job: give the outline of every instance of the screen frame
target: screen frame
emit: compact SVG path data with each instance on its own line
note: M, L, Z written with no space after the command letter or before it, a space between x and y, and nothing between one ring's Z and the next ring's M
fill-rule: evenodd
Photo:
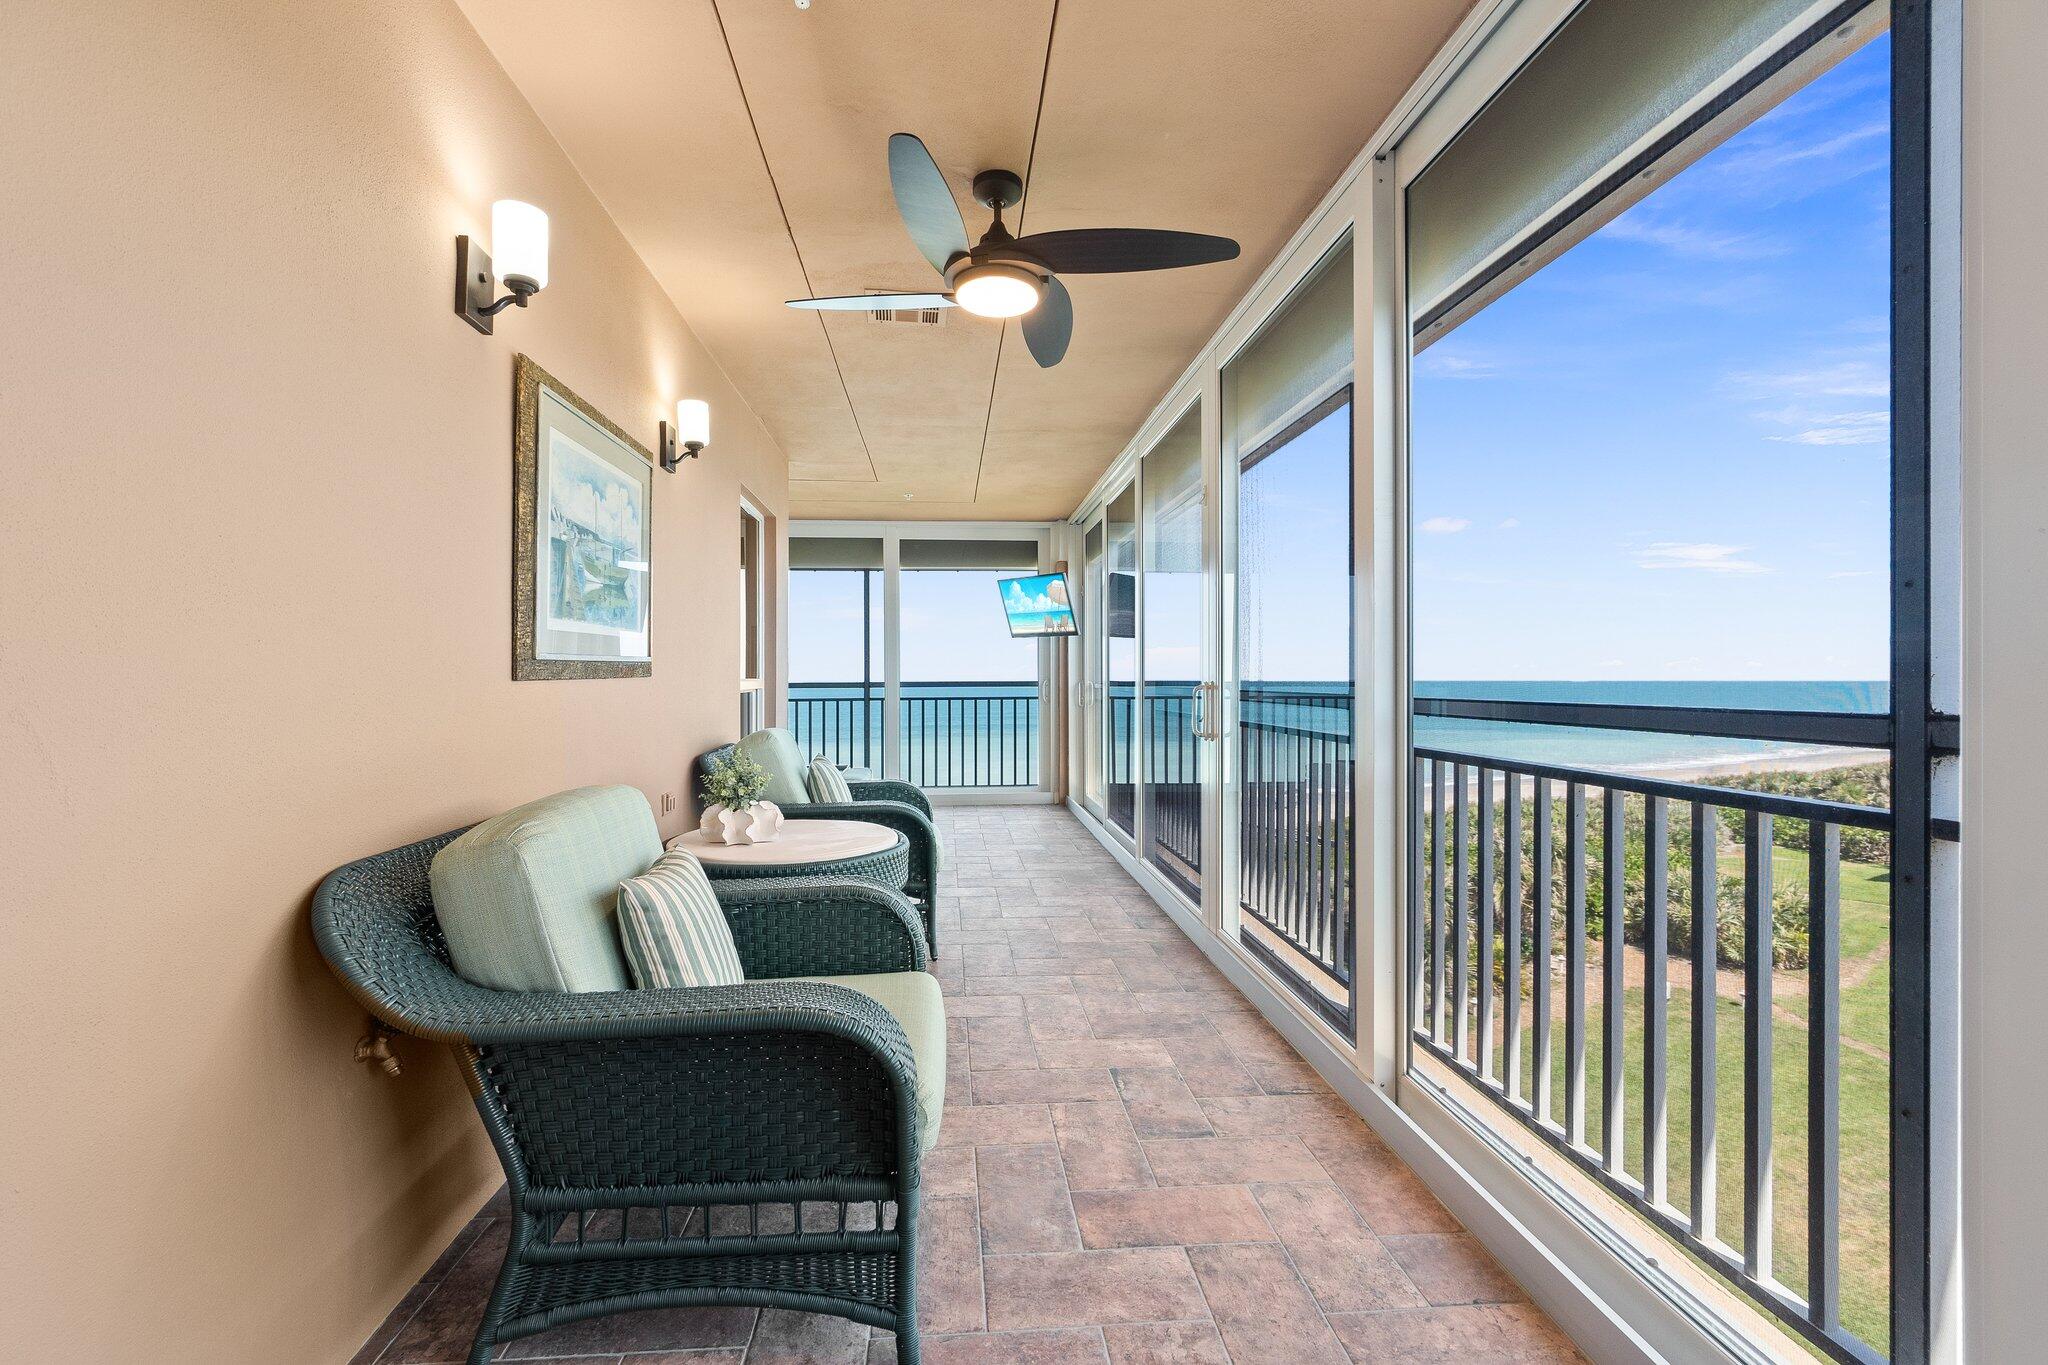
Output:
M1006 625L1012 639L1053 639L1074 637L1079 635L1078 615L1073 599L1070 582L1065 570L1051 570L997 579L996 586ZM1065 591L1067 624L1066 629L1046 631L1019 631L1007 604L1007 588L1011 583L1057 579Z

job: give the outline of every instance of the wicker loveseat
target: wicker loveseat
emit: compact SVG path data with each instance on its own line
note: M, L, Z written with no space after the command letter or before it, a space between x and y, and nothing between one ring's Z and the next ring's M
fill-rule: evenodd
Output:
M914 784L893 780L850 779L848 783L854 799L849 803L810 802L799 804L785 802L781 807L785 818L857 820L883 825L903 833L909 845L910 869L903 893L915 903L924 922L928 947L936 954L937 892L940 850L929 798ZM710 764L729 755L735 746L728 744L704 753L696 759L695 775L700 786Z
M917 1360L915 1237L921 1149L936 1133L921 1117L914 1050L892 1009L844 983L791 979L925 971L929 961L921 924L901 895L868 884L756 881L717 887L748 981L732 987L571 993L495 991L454 973L429 892L429 865L460 830L349 864L327 877L314 899L313 926L320 949L356 999L392 1029L451 1045L508 1179L514 1233L468 1360L486 1361L500 1343L568 1322L625 1310L710 1304L783 1307L838 1315L895 1331L900 1360Z

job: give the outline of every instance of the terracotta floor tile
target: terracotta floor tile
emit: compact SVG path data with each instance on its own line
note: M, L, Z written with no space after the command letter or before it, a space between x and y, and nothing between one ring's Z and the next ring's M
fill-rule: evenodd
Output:
M990 1256L984 1260L989 1326L994 1329L1181 1320L1203 1316L1208 1311L1185 1252L1178 1247L1091 1251L1019 1256Z
M1487 1306L1482 1311L1492 1314L1518 1359L1526 1365L1584 1365L1585 1358L1570 1340L1538 1307L1525 1302Z
M1170 1068L1175 1063L1159 1039L1078 1039L1040 1041L1037 1049L1045 1067Z
M988 1254L1076 1250L1082 1245L1057 1146L1048 1144L1022 1147L983 1146L975 1149L982 1252Z
M1192 1094L1199 1097L1259 1095L1263 1093L1257 1083L1245 1069L1234 1061L1181 1063L1179 1069Z
M969 1044L967 1051L970 1071L1018 1070L1036 1070L1042 1065L1038 1045L1027 1038L1019 1041L1001 1041Z
M1085 1134L1063 1135L1058 1140L1069 1189L1077 1191L1129 1189L1154 1186L1156 1181L1136 1138L1099 1138Z
M1190 1322L1112 1325L1102 1328L1110 1365L1231 1365L1213 1323L1203 1320Z
M1410 1170L1375 1138L1312 1133L1304 1140L1370 1227L1379 1235L1460 1231L1460 1224Z
M1258 1095L1205 1096L1201 1105L1217 1135L1243 1136L1292 1134L1306 1138L1315 1135L1326 1136L1332 1149L1354 1148L1368 1155L1384 1154L1387 1159L1395 1160L1352 1110L1334 1095Z
M938 1146L924 1155L921 1161L921 1190L925 1198L972 1197L976 1195L974 1148Z
M1254 1185L1252 1192L1266 1216L1287 1247L1297 1271L1326 1312L1371 1311L1396 1307L1422 1307L1427 1302L1383 1243L1358 1218L1339 1188L1329 1183Z
M1220 1334L1235 1365L1253 1365L1258 1362L1292 1365L1344 1365L1349 1358L1294 1270L1285 1252L1277 1245L1195 1246L1187 1251Z
M1358 1365L1495 1365L1509 1365L1516 1357L1491 1308L1451 1307L1330 1315L1328 1320Z
M576 1322L509 1343L500 1358L507 1360L542 1360L554 1357L601 1354L607 1352L669 1351L706 1347L745 1346L753 1331L757 1309L704 1307L631 1312Z
M1036 1104L1115 1099L1118 1093L1108 1069L1096 1067L980 1072L973 1077L974 1100L977 1105Z
M1073 1213L1078 1222L1083 1244L1090 1248L1185 1245L1274 1240L1275 1233L1251 1192L1241 1186L1185 1187L1074 1192L1072 1196Z
M918 1303L920 1327L926 1332L973 1332L985 1327L980 1239L975 1201L970 1199L925 1199L920 1208L918 1249L920 1276Z
M1471 1303L1514 1303L1526 1298L1519 1286L1472 1236L1461 1233L1404 1235L1384 1238L1387 1246L1415 1285L1431 1304L1440 1306Z
M1176 1068L1168 1067L1163 1069L1115 1068L1113 1075L1138 1137L1187 1137L1210 1136L1213 1131L1200 1105Z
M864 1365L868 1352L870 1328L835 1316L780 1309L763 1309L744 1357L748 1365Z
M1094 1327L954 1336L924 1336L921 1344L923 1365L1101 1365L1105 1358L1101 1334ZM895 1365L897 1357L893 1338L877 1338L871 1345L867 1365Z
M1281 1137L1162 1139L1142 1142L1146 1157L1160 1185L1247 1184L1257 1182L1317 1181L1329 1178L1299 1138Z
M943 1111L937 1146L1010 1145L1028 1145L1052 1140L1050 1112L1044 1104L996 1105L964 1105L948 1105Z

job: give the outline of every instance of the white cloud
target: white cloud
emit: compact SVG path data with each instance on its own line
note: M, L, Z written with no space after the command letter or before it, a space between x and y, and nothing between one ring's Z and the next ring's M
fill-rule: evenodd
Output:
M1427 518L1419 524L1418 530L1430 534L1453 534L1466 530L1471 524L1469 519L1443 516Z
M1658 247L1684 257L1725 261L1759 260L1784 254L1787 248L1783 242L1759 234L1722 231L1671 222L1660 222L1643 215L1640 208L1608 225L1601 235L1611 239L1635 242Z
M1727 574L1753 574L1770 572L1767 567L1741 557L1750 547L1707 543L1656 542L1638 553L1637 567L1650 570L1683 570Z
M1877 359L1857 357L1780 371L1747 371L1731 373L1726 383L1739 394L1758 399L1791 396L1797 398L1828 397L1883 397L1889 394L1889 375Z
M1520 526L1519 518L1509 517L1502 520L1498 523L1498 529L1505 530L1514 529Z
M1431 346L1414 361L1414 371L1418 377L1455 380L1490 378L1498 372L1499 367L1495 359L1476 354L1452 341L1443 341Z
M1855 446L1885 444L1888 440L1890 416L1888 410L1872 410L1839 414L1812 420L1814 424L1795 434L1768 438L1775 441L1813 446Z

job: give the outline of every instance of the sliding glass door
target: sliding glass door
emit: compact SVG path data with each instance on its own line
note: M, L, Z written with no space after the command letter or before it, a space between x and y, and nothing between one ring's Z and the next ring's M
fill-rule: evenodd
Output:
M1204 571L1204 486L1202 469L1201 408L1191 406L1140 462L1141 508L1143 702L1141 722L1144 856L1178 890L1198 904L1202 898L1204 741L1208 739L1207 717L1214 714L1206 664L1205 622L1210 616Z
M1137 678L1137 611L1138 581L1136 489L1128 484L1110 501L1104 520L1105 554L1102 608L1094 613L1102 633L1105 677L1102 711L1105 808L1112 823L1127 837L1136 838Z
M791 531L789 727L805 755L824 754L839 764L941 791L1027 792L1044 790L1046 783L1044 699L1052 643L1010 637L998 584L1002 579L1038 573L1046 555L1045 535L1039 528L937 528L816 522Z
M1081 629L1082 671L1077 724L1080 737L1081 797L1084 807L1098 817L1105 816L1104 713L1107 613L1099 606L1106 601L1106 559L1104 551L1104 514L1099 509L1083 533L1083 564L1078 587L1082 595Z
M1354 990L1353 808L1355 781L1352 601L1351 253L1347 242L1334 248L1223 371L1228 467L1226 562L1234 564L1234 590L1222 606L1229 615L1228 685L1235 702L1224 819L1231 838L1235 929L1241 945L1335 1026L1352 1031Z

